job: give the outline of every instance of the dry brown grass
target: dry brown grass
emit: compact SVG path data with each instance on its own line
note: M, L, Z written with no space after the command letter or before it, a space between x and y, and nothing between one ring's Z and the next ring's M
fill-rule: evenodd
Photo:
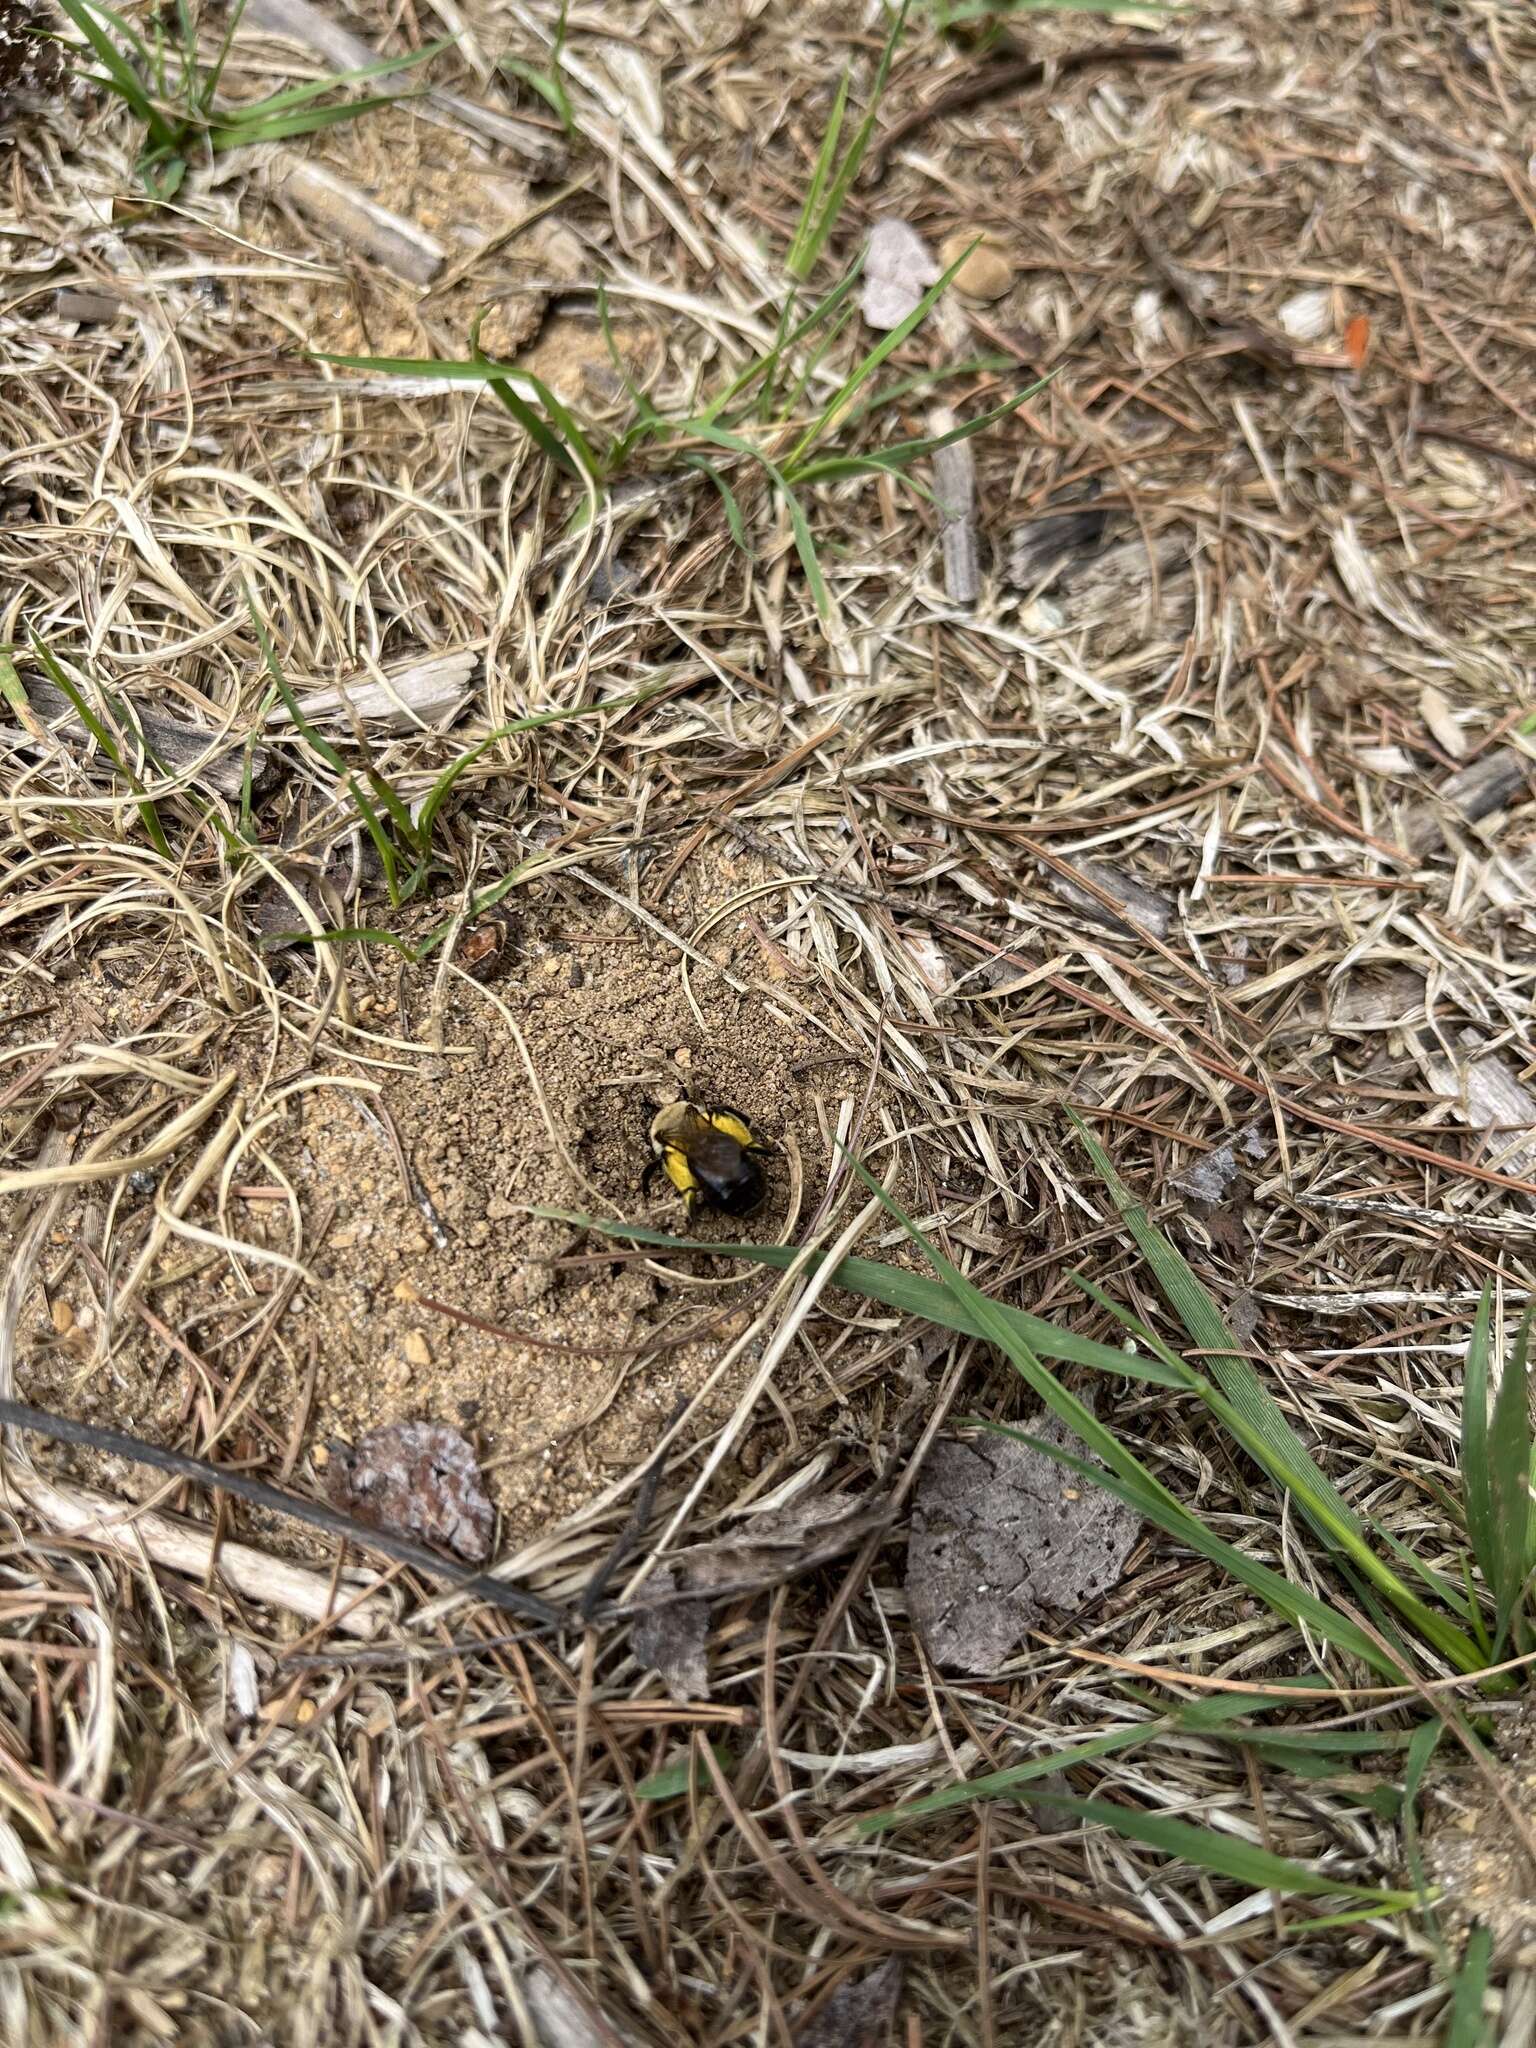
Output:
M460 781L442 827L443 887L413 936L513 873L534 922L637 939L699 998L789 1018L812 1038L799 1242L895 1246L829 1143L850 1136L989 1291L1094 1330L1071 1267L1156 1321L1148 1283L1069 1137L1068 1106L1088 1117L1245 1329L1279 1399L1342 1489L1432 1562L1446 1562L1469 1306L1491 1273L1518 1302L1533 1285L1531 689L1536 394L1528 304L1536 199L1522 126L1536 97L1536 31L1520 0L1203 8L1176 24L1183 63L1090 68L916 131L855 194L833 248L846 260L877 213L994 235L1018 266L1013 295L914 339L899 368L991 351L1020 364L945 388L962 414L1051 369L1049 389L974 444L989 577L973 611L946 602L934 508L869 480L809 498L832 607L817 619L783 519L738 470L757 555L745 561L700 479L626 480L585 540L562 538L571 495L488 396L335 373L302 355L317 333L403 354L462 353L461 308L387 279L288 206L270 164L217 163L163 210L142 205L125 110L90 94L53 105L0 146L7 273L0 308L0 639L39 635L97 689L243 744L270 707L248 584L296 689L367 680L452 649L479 663L460 722L334 729L412 802L483 733L554 708L594 714L495 742ZM925 2044L1432 2040L1446 2009L1430 1933L1409 1920L1298 1932L1304 1915L1110 1837L1002 1804L864 1841L857 1815L1122 1724L1128 1664L1200 1688L1309 1668L1306 1647L1206 1566L1149 1539L1112 1597L981 1679L936 1672L905 1622L900 1519L928 1444L956 1416L1019 1413L1018 1390L983 1347L900 1327L795 1275L749 1286L677 1415L659 1488L588 1458L579 1509L507 1546L506 1576L574 1602L642 1504L619 1582L637 1592L662 1553L811 1489L887 1502L898 1519L844 1560L714 1610L708 1700L673 1703L619 1630L520 1639L495 1610L345 1559L346 1625L328 1624L336 1556L208 1495L8 1446L0 1575L0 2038L31 2043L789 2043L796 2015L889 1954L904 1959L898 2039ZM302 1091L324 1084L376 1102L449 1046L469 998L447 947L416 966L362 943L271 948L272 925L388 924L347 795L316 750L279 724L239 857L240 804L198 766L140 763L137 794L76 728L6 725L0 848L0 1192L6 1203L0 1394L72 1386L83 1414L133 1423L144 1356L177 1393L179 1447L308 1487L303 1309L325 1210L286 1164ZM845 51L867 79L880 30L832 9L705 13L575 9L566 74L578 120L546 276L497 244L453 256L451 291L542 332L543 367L587 418L626 414L592 316L599 281L657 404L713 388L772 337L778 275ZM1305 1861L1329 1850L1395 1880L1404 1848L1372 1773L1303 1779L1191 1735L1083 1769L1078 1787L1206 1820ZM1306 1549L1230 1448L1154 1389L1127 1387L1110 1419L1226 1535L1303 1574ZM432 77L498 105L481 60L547 46L554 10L484 0L354 24L390 48L470 27ZM1124 548L1038 596L1002 578L1012 527L1094 481ZM425 104L328 137L323 156L364 176L407 134L456 201L486 170ZM975 59L914 24L891 81L893 117L963 76ZM1177 1182L1249 1126L1263 1144L1245 1201L1201 1211ZM293 44L242 32L227 83L238 99L317 72ZM1130 33L1069 16L1027 27L1046 54ZM695 1746L689 1797L643 1800L635 1786ZM1325 1658L1343 1713L1406 1725ZM610 548L632 578L606 609L588 587ZM1519 1967L1499 1980L1511 2040L1533 1995ZM680 910L726 859L742 864L692 923ZM81 323L58 292L105 294L117 310ZM276 1187L265 1222L232 1190Z

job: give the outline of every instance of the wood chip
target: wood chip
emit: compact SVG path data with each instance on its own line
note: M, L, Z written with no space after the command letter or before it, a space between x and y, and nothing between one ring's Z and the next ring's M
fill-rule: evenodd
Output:
M482 1485L475 1453L461 1432L439 1422L405 1422L372 1430L354 1446L333 1443L324 1476L330 1504L370 1526L452 1550L477 1564L489 1554L495 1513Z
M478 656L463 650L433 657L387 673L382 679L361 678L304 694L297 699L305 719L317 721L342 720L381 725L391 731L404 732L449 724L467 702ZM287 707L278 706L268 716L269 727L289 724Z
M1528 800L1533 791L1533 764L1526 755L1508 747L1490 750L1464 769L1452 774L1440 787L1437 804L1422 806L1409 815L1403 838L1410 851L1419 856L1431 850L1442 836L1445 811L1473 824L1519 801Z
M960 440L933 452L934 494L939 510L946 593L955 605L974 604L980 589L980 571L974 513L975 487L975 458L970 440ZM956 415L946 407L934 408L929 420L930 433L943 434L958 425Z

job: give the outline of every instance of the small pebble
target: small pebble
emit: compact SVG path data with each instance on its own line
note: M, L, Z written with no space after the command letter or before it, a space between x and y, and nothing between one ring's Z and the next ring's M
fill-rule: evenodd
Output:
M50 1306L50 1317L54 1331L61 1336L67 1334L74 1325L75 1319L72 1309L68 1303L61 1299L55 1299Z
M975 230L962 230L950 236L942 246L942 261L946 269L960 259L965 258L954 279L957 290L968 298L984 302L993 302L1009 290L1015 278L1012 262L996 244L982 239L967 257L964 253L976 239Z
M430 1348L422 1332L412 1330L405 1335L403 1347L407 1361L412 1365L418 1367L428 1367L432 1362Z

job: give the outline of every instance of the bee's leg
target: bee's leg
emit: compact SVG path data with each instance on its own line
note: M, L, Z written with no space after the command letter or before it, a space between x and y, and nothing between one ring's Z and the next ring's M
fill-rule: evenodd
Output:
M643 1172L640 1184L640 1191L643 1199L649 1199L650 1191L656 1175L662 1170L662 1160L657 1156L652 1156Z

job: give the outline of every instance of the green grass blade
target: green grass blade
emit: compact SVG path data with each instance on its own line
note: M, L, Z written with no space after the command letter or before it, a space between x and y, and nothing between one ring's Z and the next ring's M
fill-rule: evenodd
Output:
M1451 2008L1442 2048L1486 2048L1493 2031L1483 2016L1488 1986L1492 1943L1491 1930L1479 1925L1469 1936L1461 1962L1452 1981Z
M1359 1626L1215 1536L1135 1456L1125 1449L1111 1430L1051 1372L1009 1326L997 1307L927 1238L858 1160L851 1160L855 1172L921 1250L954 1296L974 1312L985 1336L1001 1350L1050 1411L1073 1431L1108 1471L1085 1465L1052 1446L1031 1444L1115 1494L1177 1539L1220 1563L1284 1615L1307 1623L1341 1647L1346 1647L1376 1669L1401 1675L1389 1656Z
M467 361L359 356L313 352L310 359L340 367L402 377L433 379L450 383L485 383L545 455L560 468L580 480L599 475L596 458L568 410L540 380L517 366L478 356ZM552 429L510 385L513 379L527 387L571 441L571 447L564 446Z
M859 392L890 355L910 337L951 282L970 252L969 247L929 286L913 309L859 360L818 417L800 438L783 464L786 475L794 479L812 448L827 436Z
M245 597L269 675L297 731L342 781L352 796L380 859L391 904L396 907L400 900L397 862L394 847L359 780L347 767L338 751L306 718L278 663L275 647L249 587Z
M1120 1215L1195 1347L1205 1354L1203 1362L1233 1407L1241 1414L1276 1466L1288 1472L1308 1470L1316 1490L1327 1495L1340 1522L1351 1527L1364 1548L1364 1527L1316 1465L1245 1357L1212 1297L1168 1238L1152 1224L1146 1211L1124 1185L1109 1158L1080 1117L1071 1117Z
M1137 1841L1177 1859L1260 1890L1308 1896L1348 1896L1373 1902L1383 1909L1401 1910L1421 1903L1421 1894L1362 1884L1319 1872L1230 1835L1167 1816L1126 1807L1114 1802L1037 1789L1021 1792L1018 1796L1080 1818L1085 1823L1103 1825L1123 1838Z
M871 395L847 415L845 425L856 424L920 391L927 390L937 383L957 380L966 376L988 375L1017 369L1015 358L998 354L983 354L951 363L946 363L913 371Z
M941 1283L883 1262L848 1256L839 1265L830 1283L902 1313L916 1316L962 1335L982 1337L986 1334L962 1302L957 1302ZM1156 1363L1065 1330L1027 1312L997 1304L997 1313L1040 1355L1159 1385L1181 1384ZM672 1250L707 1253L735 1258L783 1272L805 1255L796 1247L743 1245L681 1238L650 1228L596 1218L581 1212L535 1205L533 1213L594 1231L598 1234ZM823 1255L812 1253L805 1268L808 1274L819 1270Z
M820 324L831 317L853 290L862 271L862 252L847 275L792 329L788 328L789 300L781 316L780 330L770 348L739 374L696 417L712 425L734 401L777 366L781 356L793 348Z
M814 542L803 508L783 473L768 457L741 436L700 419L691 419L681 424L680 431L746 456L760 464L778 489L785 505L796 547L818 613L825 617L830 602Z
M574 109L562 78L553 72L541 69L526 60L506 55L499 59L499 68L530 88L543 98L555 114L566 136L574 140L577 131Z
M173 856L154 803L144 792L143 784L134 769L124 758L116 737L100 718L68 673L34 629L29 635L34 655L57 688L67 697L80 721L95 740L107 759L135 796L137 810L146 832L157 852L169 862Z
M1462 1671L1477 1670L1486 1661L1477 1642L1422 1601L1409 1584L1377 1555L1363 1526L1274 1409L1275 1429L1262 1427L1266 1408L1274 1405L1249 1367L1248 1380L1256 1399L1243 1405L1186 1365L1190 1390L1198 1393L1224 1427L1270 1478L1293 1496L1308 1521L1333 1553L1384 1594L1422 1637ZM1460 1592L1414 1557L1385 1530L1373 1531L1438 1598L1469 1621L1472 1614ZM1122 1310L1086 1279L1074 1275L1086 1292L1128 1329L1137 1342L1167 1362L1185 1364L1145 1325ZM1177 1262L1197 1289L1200 1285L1178 1255L1140 1210L1147 1237L1166 1248L1166 1260L1147 1255L1161 1286L1172 1297L1163 1275ZM1099 1170L1108 1178L1114 1173L1106 1158ZM1210 1309L1223 1333L1225 1328L1213 1301ZM1213 1373L1222 1361L1212 1360Z
M231 7L224 35L213 63L202 76L201 93L205 107L211 107L246 10L247 0L235 0L235 4Z
M849 74L846 68L841 76L831 112L799 218L786 265L789 274L802 283L814 261L814 254L807 258L825 192L830 178L847 106L849 87Z
M824 178L825 194L813 218L808 203L787 264L790 274L802 283L807 279L837 223L872 138L895 52L902 36L911 0L901 0L878 64L866 112L848 150L829 183ZM831 158L824 143L822 155ZM840 104L837 127L842 125ZM840 103L846 98L846 91L840 92Z
M702 1759L694 1754L641 1779L634 1788L637 1799L653 1802L684 1796L692 1785L706 1789L711 1780ZM718 1741L710 1744L711 1751L722 1772L728 1775L734 1764L734 1757L729 1745Z
M531 372L521 370L516 373L525 384L531 387L548 417L575 455L579 470L595 481L601 476L601 466L596 454L575 417L549 386ZM479 321L478 317L470 335L475 357L479 359L478 341Z
M90 9L82 0L58 0L63 12L86 39L106 70L110 86L145 125L154 143L163 150L176 147L176 130L156 108L141 77L97 19L97 13L105 14L138 50L147 66L149 57L130 28L107 8Z
M1493 1514L1488 1432L1488 1395L1490 1375L1492 1288L1484 1285L1466 1356L1462 1410L1461 1459L1465 1518L1473 1552L1488 1584L1493 1585Z
M1528 1361L1532 1311L1527 1309L1514 1345L1505 1362L1494 1397L1487 1445L1490 1518L1490 1588L1494 1595L1496 1616L1494 1644L1496 1658L1515 1615L1515 1610L1527 1572L1530 1547L1531 1499L1528 1478L1531 1456Z
M253 102L224 110L221 118L232 126L309 106L350 85L369 83L419 67L452 46L455 37L441 37L414 51L338 72L282 90Z
M402 104L413 95L371 95L362 99L309 108L290 114L248 119L243 114L234 120L223 118L208 131L209 146L215 150L227 150L270 143L311 134L358 119L373 111Z
M1065 1466L1087 1482L1103 1488L1175 1540L1215 1563L1282 1617L1345 1650L1396 1682L1405 1677L1402 1667L1350 1618L1226 1541L1169 1494L1130 1454L1122 1451L1109 1433L1098 1426L1098 1435L1109 1440L1113 1454L1103 1460L1107 1470L1049 1442L997 1424L983 1424L989 1432L1011 1438ZM1039 1382L1015 1359L1018 1369L1054 1408ZM1041 1366L1036 1374L1052 1379Z
M853 306L846 306L838 314L819 339L816 347L808 357L797 379L784 398L781 405L775 400L781 420L794 415L807 389L826 355L845 331L856 310Z
M812 460L794 471L794 480L799 484L857 473L857 464L877 461L882 468L900 469L943 448L973 436L1009 414L1040 391L1051 379L1047 377L1022 390L1003 402L941 434L919 438L881 448L874 457L829 457Z
M706 476L718 493L722 501L731 538L741 553L751 560L756 558L747 536L742 513L734 493L715 465L702 455L693 454L684 458L684 466L696 470Z
M460 776L494 745L506 738L558 723L630 709L643 704L667 686L663 681L622 697L593 705L561 707L515 720L492 731L461 754L436 779L421 806L414 830L419 847L429 847L437 814ZM412 889L420 878L419 872L410 879Z
M1024 1763L953 1784L909 1802L859 1818L856 1833L867 1838L914 1820L980 1800L1009 1795L1019 1787L1041 1777L1149 1740L1172 1725L1170 1716L1132 1725L1068 1748L1032 1758Z

